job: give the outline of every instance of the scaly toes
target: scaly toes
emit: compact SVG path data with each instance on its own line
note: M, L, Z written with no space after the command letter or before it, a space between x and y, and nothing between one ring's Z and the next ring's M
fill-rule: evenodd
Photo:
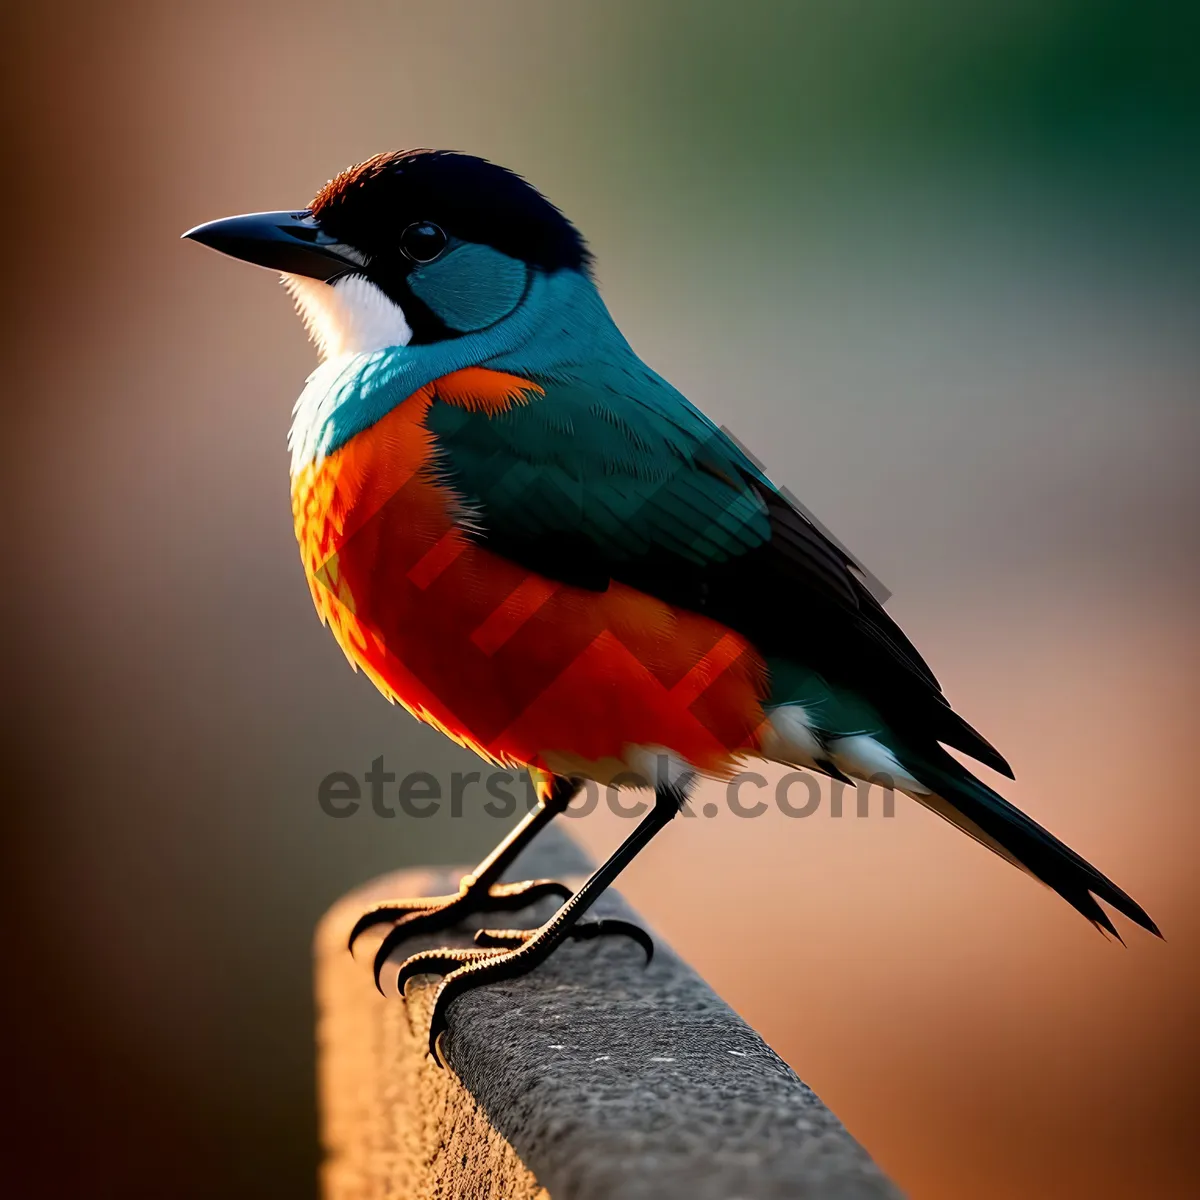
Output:
M562 882L546 879L538 879L492 885L481 899L476 911L514 911L533 904L547 897L552 896L564 901L570 898L573 893L572 889Z
M464 876L459 893L451 895L390 901L376 906L364 913L356 922L349 936L348 945L352 952L354 945L363 932L379 924L390 922L404 924L404 937L449 927L475 912L514 911L551 896L561 900L567 900L573 892L566 884L552 880L534 880L492 885L488 887L480 886L472 876ZM398 942L394 942L389 949L394 949Z
M400 966L397 977L397 985L400 996L404 997L405 987L408 981L420 975L440 975L448 977L457 973L460 968L483 962L506 952L495 949L465 948L449 947L418 952L406 959Z
M578 940L587 940L604 936L625 936L636 942L644 950L647 966L652 961L654 950L653 940L647 932L633 923L614 918L604 918L591 921L580 921L572 927L568 936ZM473 936L477 946L493 948L516 948L531 940L539 930L496 929L481 929Z
M475 932L474 941L478 947L511 949L522 945L536 934L537 930L505 929L480 929Z
M401 901L380 905L360 917L350 935L351 950L358 936L370 927L390 920L395 923L376 951L373 967L376 986L382 992L381 973L388 959L402 943L415 936L447 929L476 912L515 911L549 897L565 900L572 894L568 885L552 880L534 880L488 886L478 883L473 876L465 876L458 894L421 900Z

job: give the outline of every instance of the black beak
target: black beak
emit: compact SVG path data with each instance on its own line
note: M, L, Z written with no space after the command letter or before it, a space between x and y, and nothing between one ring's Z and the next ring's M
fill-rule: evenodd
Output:
M309 212L266 212L226 218L197 226L182 235L230 256L280 272L308 277L328 282L340 275L362 270L366 258L355 249L340 242L323 231Z

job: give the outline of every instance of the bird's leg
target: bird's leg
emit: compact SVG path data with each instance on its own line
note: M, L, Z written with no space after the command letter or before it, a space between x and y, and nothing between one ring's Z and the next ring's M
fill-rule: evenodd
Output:
M601 865L548 922L529 936L520 933L520 943L514 948L446 948L417 953L406 960L399 969L398 985L402 994L407 980L425 974L444 974L434 998L429 1038L431 1052L440 1063L438 1040L447 1027L447 1009L460 996L476 987L520 977L542 963L563 940L582 927L577 923L596 900L661 829L677 814L685 798L686 781L683 786L660 785L656 790L654 807L613 855ZM499 938L508 943L507 933L516 940L518 931L504 931ZM605 921L583 924L584 931L592 925L603 926ZM610 928L596 932L629 932Z
M378 924L394 921L394 926L384 939L375 956L375 978L378 986L381 967L395 948L410 937L451 927L473 913L518 910L551 895L566 900L572 893L568 885L552 880L535 880L501 884L497 881L535 836L566 808L579 786L577 781L555 775L548 793L508 834L492 852L470 873L462 877L458 892L451 895L390 901L376 906L361 916L349 934L350 949L366 929Z

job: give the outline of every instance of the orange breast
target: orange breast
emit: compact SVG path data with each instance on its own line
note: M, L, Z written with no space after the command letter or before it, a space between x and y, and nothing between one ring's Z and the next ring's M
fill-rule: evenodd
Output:
M719 774L731 770L737 755L758 749L765 666L743 638L723 626L616 583L602 593L580 589L539 576L475 543L463 531L470 516L432 468L432 439L423 421L433 399L496 412L528 400L537 387L521 379L475 368L451 374L422 389L319 464L298 473L293 481L293 512L304 565L318 612L354 665L364 670L386 696L493 761L608 779L627 768L633 748L667 749L702 770Z

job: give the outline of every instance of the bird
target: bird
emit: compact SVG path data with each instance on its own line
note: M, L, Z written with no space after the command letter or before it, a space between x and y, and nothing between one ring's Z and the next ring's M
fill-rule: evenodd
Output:
M418 974L440 975L428 1033L437 1059L451 1004L468 990L532 971L566 938L628 934L653 953L646 934L623 921L582 919L599 895L683 807L699 779L727 779L756 757L844 780L885 781L1056 892L1102 932L1120 937L1102 901L1148 932L1162 936L1146 912L1117 885L979 778L951 750L1013 779L1008 761L952 708L932 670L876 598L860 565L765 474L757 460L636 355L600 298L591 251L570 219L518 173L461 151L420 149L379 154L336 175L300 210L249 214L200 224L182 237L281 274L321 359L297 399L289 435L292 514L315 609L350 661L389 699L495 765L529 770L538 802L451 896L392 900L363 913L349 939L378 924L391 925L374 959L375 980L405 940L449 928L471 914L514 910L551 895L563 903L538 930L482 931L475 946L419 951L398 968L397 989ZM500 881L518 855L588 782L611 787L632 781L654 786L654 802L624 842L576 891L555 880Z

